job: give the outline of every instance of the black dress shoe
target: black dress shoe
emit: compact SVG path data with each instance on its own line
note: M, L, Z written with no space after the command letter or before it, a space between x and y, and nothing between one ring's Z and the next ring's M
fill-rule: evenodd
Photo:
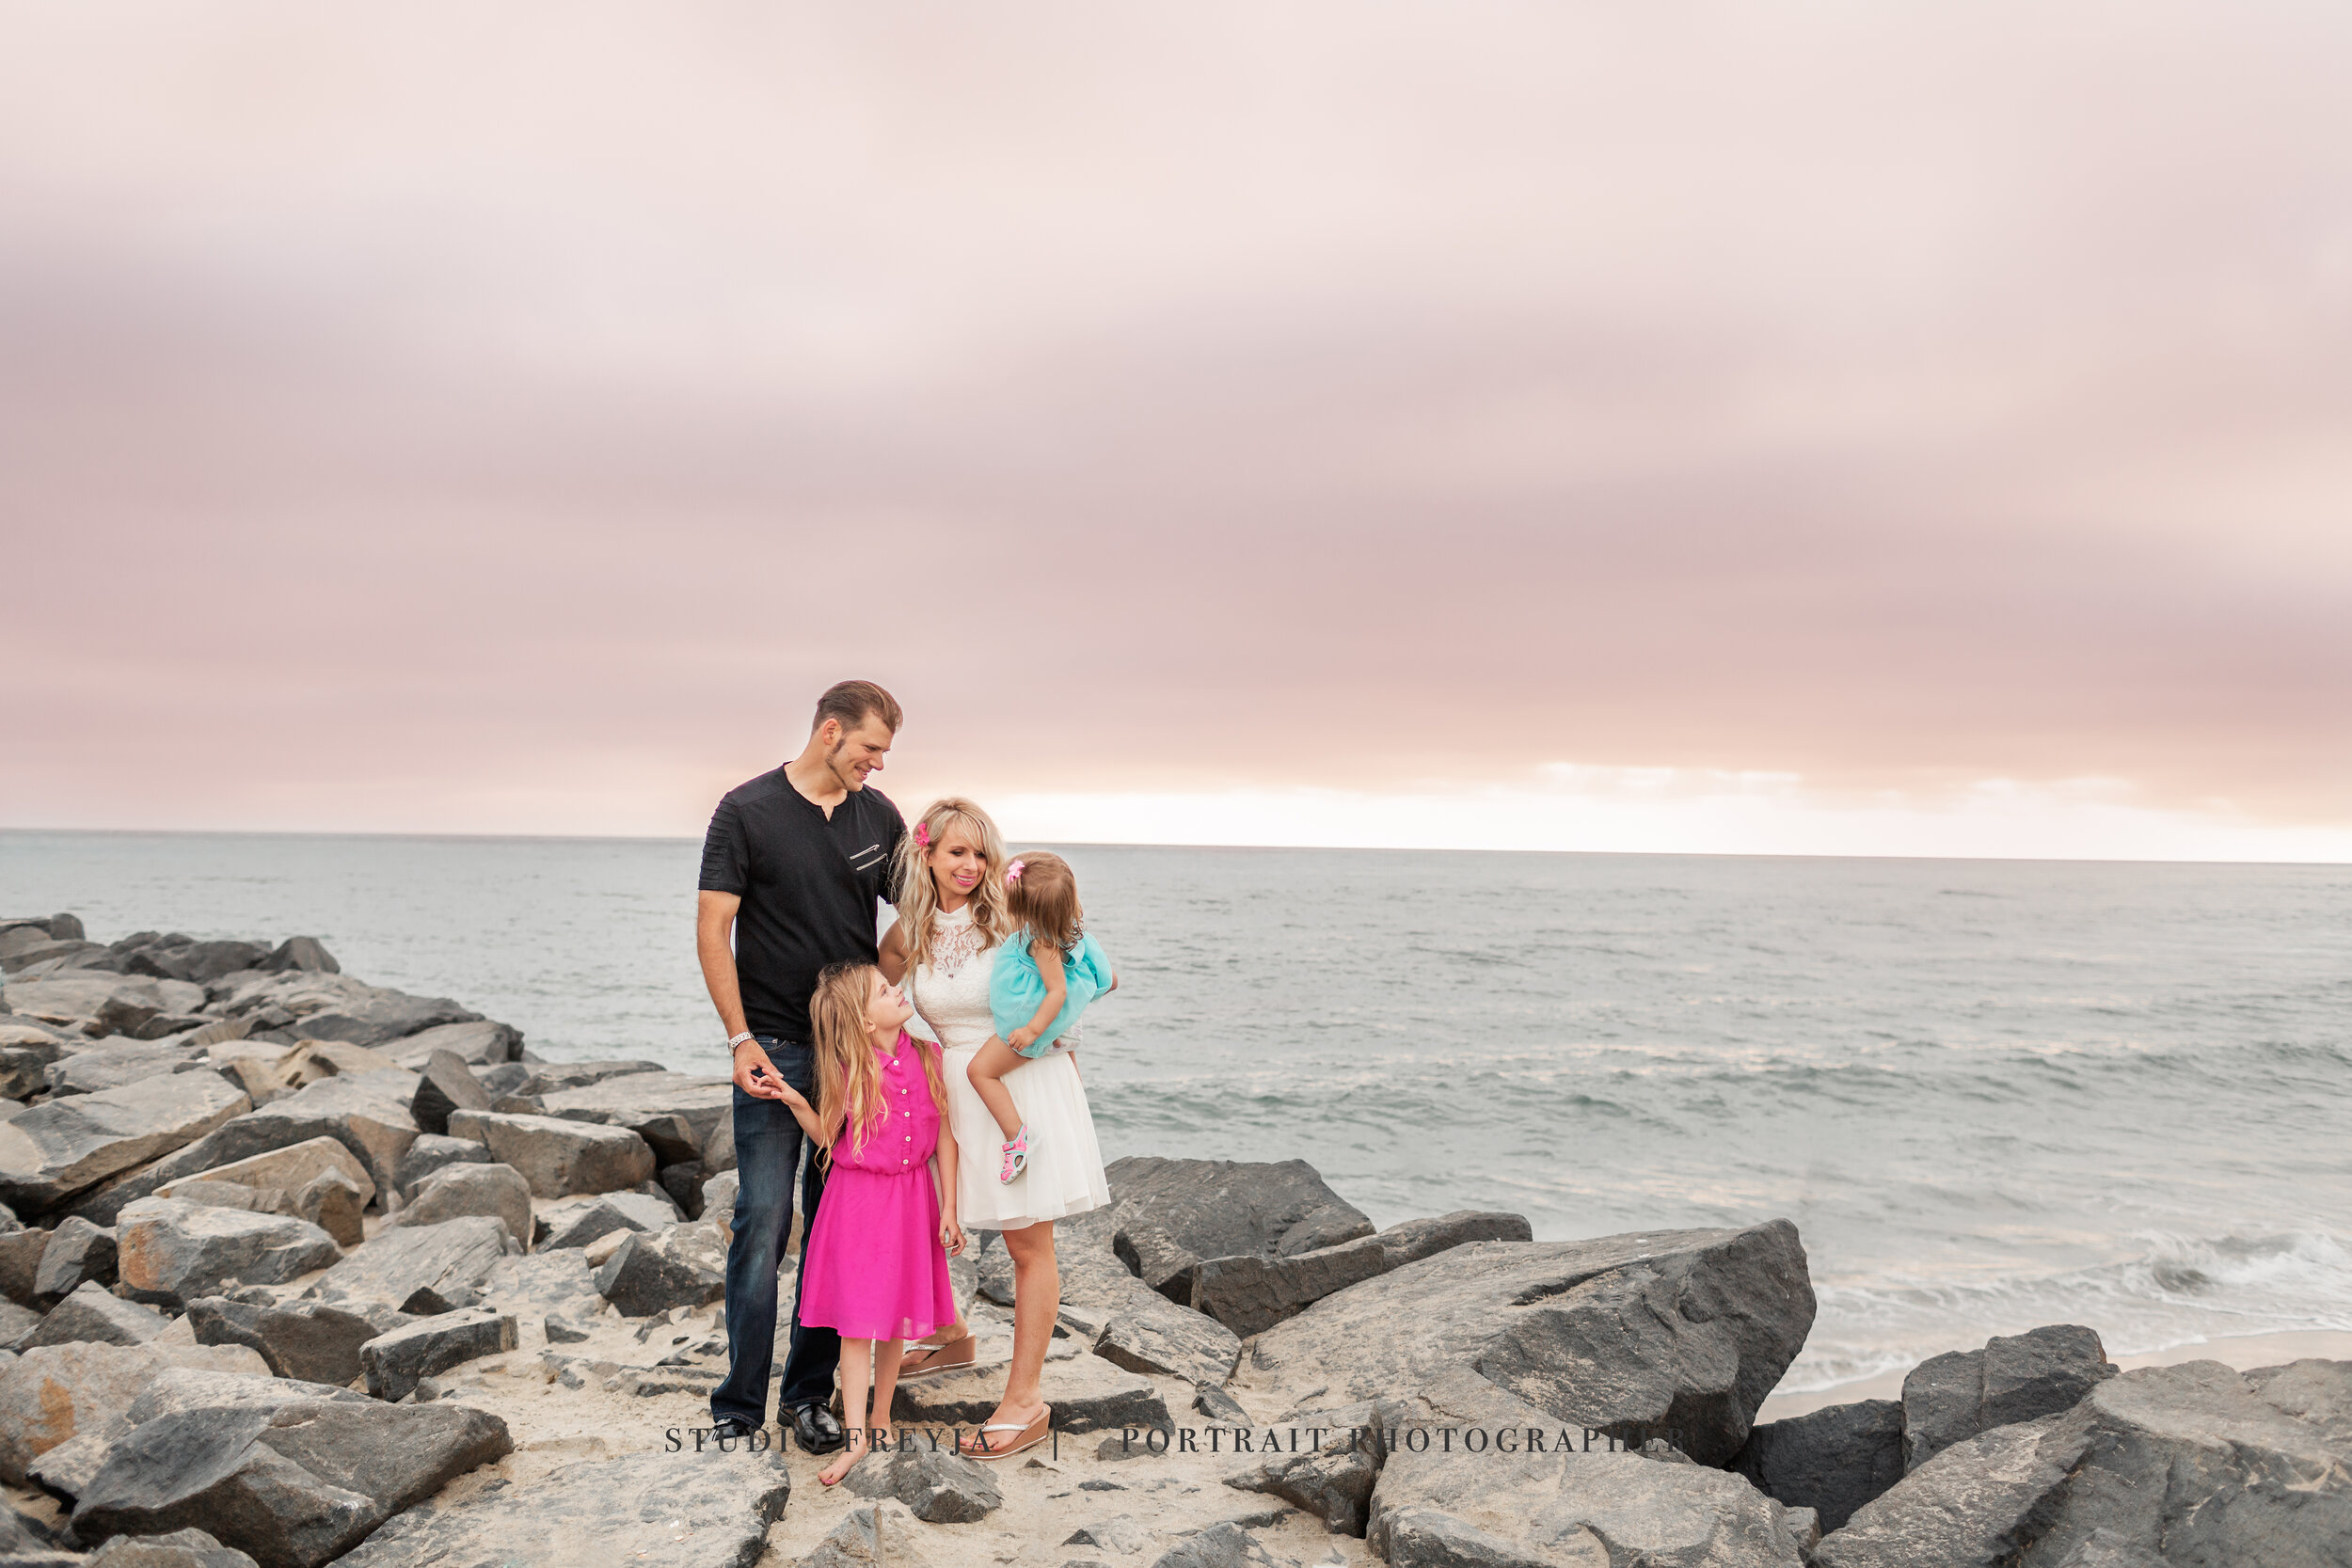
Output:
M828 1453L846 1447L846 1434L839 1421L828 1408L818 1402L793 1407L791 1415L796 1440L803 1450L812 1454Z
M715 1418L709 1430L712 1440L747 1440L758 1430L742 1418L730 1416Z

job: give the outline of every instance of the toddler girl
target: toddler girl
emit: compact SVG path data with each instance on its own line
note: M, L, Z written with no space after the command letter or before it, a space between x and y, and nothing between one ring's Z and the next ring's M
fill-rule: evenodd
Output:
M1036 1144L1001 1079L1026 1060L1043 1054L1069 1032L1091 999L1117 987L1117 976L1098 942L1086 932L1073 871L1065 861L1053 853L1033 852L1009 861L1004 875L1007 911L1018 928L991 974L990 1000L996 1034L982 1046L970 1065L969 1080L1004 1133L998 1180L1009 1183L1022 1173Z
M956 1210L957 1145L942 1113L946 1101L937 1046L912 1038L902 1026L914 1009L872 964L836 964L822 971L809 1005L822 1116L787 1084L783 1097L826 1164L823 1188L803 1252L799 1321L839 1331L848 1447L818 1478L828 1486L839 1481L869 1447L891 1441L889 1418L904 1341L929 1335L957 1316L946 1256L965 1246ZM869 1370L873 1381L871 1425L866 1417Z

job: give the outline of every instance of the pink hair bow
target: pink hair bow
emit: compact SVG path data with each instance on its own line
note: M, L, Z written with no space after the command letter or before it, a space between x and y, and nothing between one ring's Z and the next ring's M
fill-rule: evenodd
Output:
M1008 888L1018 882L1025 868L1025 862L1015 859L1009 863L1004 874L1004 881Z

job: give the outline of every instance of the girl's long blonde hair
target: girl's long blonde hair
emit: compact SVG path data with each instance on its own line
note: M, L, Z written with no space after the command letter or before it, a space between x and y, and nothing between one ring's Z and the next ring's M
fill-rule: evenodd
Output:
M866 962L831 965L820 973L810 1004L820 1115L838 1105L848 1107L841 1136L850 1138L852 1153L872 1134L884 1108L881 1061L868 1042L866 1022L875 981L882 976L877 966ZM937 1045L915 1038L934 1106L946 1117L946 1100ZM832 1149L819 1148L817 1158L830 1169Z
M905 928L909 972L930 961L939 906L935 881L926 863L930 849L943 843L951 832L960 832L979 847L985 863L968 904L984 949L993 947L1011 933L1015 924L1008 913L1001 874L1008 858L997 827L984 810L966 798L951 797L933 801L901 841L898 854L896 908Z

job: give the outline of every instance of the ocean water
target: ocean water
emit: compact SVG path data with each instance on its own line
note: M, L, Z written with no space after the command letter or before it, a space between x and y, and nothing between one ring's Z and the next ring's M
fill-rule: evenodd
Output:
M1803 1232L1821 1310L1784 1391L1823 1388L2050 1321L2089 1323L2122 1355L2235 1334L2352 1327L2352 868L1077 847L1064 847L1123 983L1089 1020L1081 1063L1105 1153L1306 1160L1378 1224L1466 1207L1522 1212L1542 1240L1789 1217ZM361 978L457 999L517 1025L544 1056L645 1055L685 1070L723 1071L724 1055L691 953L695 843L677 841L16 833L0 834L0 913L77 911L100 941L149 927L206 936L317 934Z

